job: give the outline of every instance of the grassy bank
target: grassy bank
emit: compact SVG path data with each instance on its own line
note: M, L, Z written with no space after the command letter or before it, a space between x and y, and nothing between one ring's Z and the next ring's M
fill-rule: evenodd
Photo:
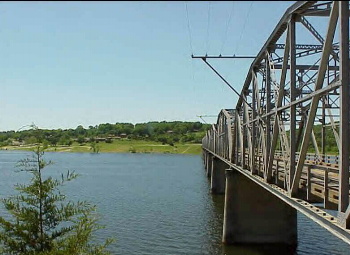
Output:
M169 144L164 145L160 142L137 140L115 140L111 143L101 142L96 144L99 148L99 152L124 153L165 153L188 154L201 154L201 144L184 144L178 143L173 146L167 145ZM81 145L77 143L74 143L70 146L59 146L59 145L55 147L51 146L48 147L47 151L65 152L92 152L91 145L88 143ZM0 149L15 150L31 150L34 146L4 146Z

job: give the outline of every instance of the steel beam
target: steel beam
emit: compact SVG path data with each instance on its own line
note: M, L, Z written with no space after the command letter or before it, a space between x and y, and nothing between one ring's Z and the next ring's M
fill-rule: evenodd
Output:
M322 45L324 44L324 40L320 34L317 31L311 24L310 21L309 23L305 17L301 17L301 22L311 33ZM335 53L333 49L332 48L331 53L332 55L335 60L339 59L338 58L337 54Z
M349 203L349 155L350 157L349 148L350 134L349 119L350 100L349 91L350 93L349 84L349 8L349 1L341 1L339 8L340 32L340 78L341 82L340 93L340 105L341 103L340 112L341 116L340 121L340 148L339 155L340 159L339 170L340 174L339 187L339 212L345 212L348 207Z
M319 65L297 65L294 67L298 70L310 70L315 71L319 69ZM329 65L328 70L337 71L339 70L339 67L337 66L330 66ZM276 65L274 65L274 69L282 69L282 65L278 64ZM289 64L288 66L288 70L290 68Z
M252 121L251 123L252 127L252 153L251 158L252 156L252 161L251 170L252 174L256 174L257 172L255 161L255 157L256 155L255 153L257 144L256 141L256 123ZM256 80L256 75L254 72L252 75L252 116L252 120L256 118L257 113L256 112L257 107L256 104L256 88L254 84Z
M248 124L246 127L247 128L244 128L246 140L247 140L247 145L249 154L249 161L247 165L248 166L252 169L250 169L253 173L253 168L252 149L253 151L252 142L252 138L250 128ZM247 103L245 103L244 104L243 108L244 110L244 121L243 125L249 123L249 116ZM246 98L245 101L246 102Z
M295 56L296 50L295 46L296 44L296 36L295 19L295 15L292 15L288 28L289 30L290 55L290 101L294 102L297 96L296 83L296 60ZM289 183L288 190L290 190L294 175L295 171L296 157L296 148L297 150L296 143L296 105L291 105L289 111L290 109L290 129L289 140L290 148L289 155L290 153L289 162L289 173Z
M239 117L239 112L237 111L236 110L237 127L239 142L240 146L241 160L241 165L243 168L244 164L244 159L245 155L244 148L243 139L242 128L240 116Z
M274 45L284 32L286 29L289 22L290 16L292 13L305 10L311 6L318 1L298 1L286 10L285 14L283 16L264 45L251 65L248 75L244 83L242 90L241 95L248 89L250 82L251 77L250 74L252 70L260 64L260 63L264 58L266 50ZM239 99L237 105L239 108L242 103L242 97L239 97Z
M268 178L268 173L269 156L271 145L271 130L270 132L271 124L271 117L270 115L266 117L265 123L266 128L265 133L266 133L265 138L265 154L266 152L265 159L265 166L264 177L266 181ZM265 79L266 89L266 113L270 112L271 110L271 71L270 64L269 53L267 50L266 55L266 60L265 58L266 64L266 75Z
M313 127L319 100L319 96L317 95L312 98L312 99L304 135L303 137L299 159L294 176L292 186L292 190L291 195L295 196L298 192L300 178L310 140L311 131ZM339 3L334 1L330 17L328 26L326 39L324 45L323 51L316 81L315 86L315 91L316 91L322 88L327 67L332 44L335 32L338 16L339 9L338 8Z
M206 56L196 56L192 55L191 57L194 59L198 58L206 60L207 59L254 59L257 57L255 56L241 56L231 55L233 56L226 55L222 56L221 54L217 56L211 55L213 56L204 55Z
M286 45L284 53L284 58L282 71L280 79L277 101L275 105L275 109L280 107L282 104L283 95L285 84L287 72L287 68L289 52L290 43L289 38L289 31L287 32L286 41ZM279 115L277 110L274 112L275 116L274 120L275 119L273 128L272 143L270 149L267 177L267 181L270 182L272 177L272 167L275 153L275 149L276 147L280 129L278 125L278 121Z
M295 46L296 50L322 50L323 45L317 44L296 44ZM285 44L275 44L275 45L270 48L274 49L285 49ZM339 46L337 45L333 45L333 49L339 49Z

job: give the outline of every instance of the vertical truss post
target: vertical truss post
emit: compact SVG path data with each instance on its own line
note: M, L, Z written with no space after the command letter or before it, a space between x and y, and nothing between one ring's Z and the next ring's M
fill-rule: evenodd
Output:
M252 163L251 170L252 174L256 174L257 172L255 161L255 153L257 144L256 137L256 120L255 120L257 115L256 112L256 88L254 83L256 82L256 73L254 70L252 73L252 120L253 118L252 127L252 156Z
M349 127L349 108L350 104L349 102L350 98L349 93L350 92L349 87L349 12L348 8L349 2L347 1L341 1L339 6L340 26L340 78L341 82L340 93L340 140L340 149L339 153L340 159L339 170L340 174L339 189L339 206L338 210L341 212L345 212L348 206L349 202L349 140L350 136Z
M296 195L298 192L299 184L309 144L311 134L315 119L320 96L321 95L315 95L312 99L309 112L304 134L303 136L299 158L292 184L292 196ZM315 88L314 91L321 89L324 82L324 78L326 73L329 57L332 46L334 36L338 18L339 8L338 9L339 2L334 1L329 20L329 26L328 24L327 35L323 47L322 55L315 84Z
M224 148L223 140L223 136L221 135L223 131L222 126L222 118L223 120L222 114L219 119L217 127L218 128L217 132L218 130L218 149L217 154L221 156L223 155L223 146Z
M288 61L289 51L289 30L287 30L287 34L284 54L282 68L279 86L278 96L277 101L275 98L275 109L281 106L282 104L284 93L285 82L286 78ZM271 146L270 150L269 161L267 176L267 180L269 183L272 176L272 170L273 162L275 154L275 150L277 145L278 138L280 129L279 124L279 118L280 114L276 111L274 119L273 133Z
M326 125L325 118L325 97L324 95L322 102L322 121L321 126L322 124L321 134L322 146L321 144L322 148L322 153L323 157L325 157L325 153L326 139L326 132L325 123Z
M247 161L246 154L247 154L249 158L249 154L248 139L248 122L246 114L245 115L246 109L246 105L243 101L242 108L242 112L243 124L242 122L243 130L243 151L244 149L243 158L243 168L249 168L249 160L247 165ZM248 153L246 153L246 151L248 148ZM245 101L245 97L244 95L244 99Z
M213 130L213 149L215 154L217 152L216 147L217 141L216 143L217 131L214 125L213 124L214 129Z
M265 133L266 131L266 137L265 142L266 140L265 157L265 163L264 161L265 167L264 177L267 181L268 177L267 171L268 173L269 156L271 145L271 130L270 132L271 126L271 115L266 116L266 128ZM265 58L266 64L266 92L266 113L270 113L271 109L271 73L269 57L269 53L267 50L266 55L266 60Z
M234 162L237 166L239 161L238 158L238 152L239 140L238 125L237 114L237 110L235 110L234 115L234 144L233 148L234 160Z
M248 108L247 98L244 94L244 100L245 98L244 105L244 109L245 125L246 139L247 139L248 155L247 168L249 168L251 172L252 170L252 158L251 158L253 153L252 152L253 149L252 144L252 140L251 133L249 125L249 121L250 123Z
M311 135L313 144L315 149L316 154L318 157L320 153L319 152L318 145L317 144L316 137L313 130L312 131Z
M240 149L241 155L240 153L241 158L241 162L240 162L242 167L244 167L244 148L243 139L242 128L240 116L239 111L242 109L237 109L236 113L237 123L238 138L239 138Z
M292 15L289 25L289 29L290 51L290 102L296 101L296 56L295 58L296 50L296 42L295 19L295 15ZM295 161L296 153L296 104L290 106L290 156L289 161L290 159L289 166L289 184L288 191L291 186L293 179L295 171L295 167L296 159Z

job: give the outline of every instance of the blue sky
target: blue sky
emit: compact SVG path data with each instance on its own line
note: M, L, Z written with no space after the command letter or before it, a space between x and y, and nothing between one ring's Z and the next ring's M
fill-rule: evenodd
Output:
M192 60L190 55L217 54L256 55L285 11L294 2L206 2L202 2L0 2L0 130L17 130L22 126L34 123L41 128L75 128L79 125L86 127L103 123L129 122L134 123L165 120L200 121L197 115L216 115L223 108L234 108L238 97L199 59ZM252 60L212 60L211 62L239 92ZM216 122L215 118L204 118L209 123ZM188 21L186 13L186 3L188 12Z

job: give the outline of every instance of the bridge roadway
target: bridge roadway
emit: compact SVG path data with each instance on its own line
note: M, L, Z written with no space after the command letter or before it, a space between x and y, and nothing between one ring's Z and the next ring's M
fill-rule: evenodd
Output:
M208 61L211 59L230 58L230 56L196 56L204 61L239 97L235 109L224 109L219 113L217 121L202 140L203 158L207 174L211 182L211 193L216 194L225 193L223 243L281 243L289 245L297 245L297 210L325 228L350 245L350 182L350 128L349 1L298 1L288 8L253 61L248 72L240 94L219 73ZM311 23L317 23L317 29ZM310 155L311 150L316 152Z

